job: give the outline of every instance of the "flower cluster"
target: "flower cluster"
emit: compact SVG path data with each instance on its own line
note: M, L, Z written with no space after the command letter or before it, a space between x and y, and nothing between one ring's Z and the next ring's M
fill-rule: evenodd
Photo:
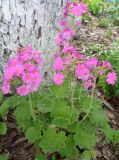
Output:
M76 30L73 29L68 26L70 26L68 21L68 17L70 14L72 18L76 20L74 25L74 29L77 25L77 29L81 23L80 20L80 18L83 14L88 13L87 10L87 6L83 3L79 5L79 4L75 2L75 3L68 2L64 8L64 13L63 18L60 23L61 29L62 30L58 33L58 37L56 41L56 45L62 50L59 51L61 51L63 55L61 58L60 54L58 54L56 53L54 57L54 62L53 69L55 72L53 79L55 83L55 84L60 85L62 84L64 80L64 76L63 72L65 71L68 66L70 66L75 59L76 58L81 59L85 56L76 51L76 49L69 43L76 34ZM79 18L78 22L76 18L77 17Z
M24 49L18 52L17 56L15 58L11 58L8 62L6 66L6 68L4 78L3 85L2 89L4 94L12 93L11 92L11 87L14 82L15 84L13 85L17 85L17 93L22 96L24 96L30 93L37 91L39 86L41 83L41 79L40 68L42 65L42 59L39 52L36 50L33 51L31 46L29 46Z
M83 81L85 89L86 88L90 88L93 84L94 80L98 77L101 76L106 73L109 72L107 75L107 80L105 81L109 84L114 85L117 79L116 73L113 70L110 63L106 61L100 61L95 57L91 58L90 58L86 60L81 64L78 64L78 65L75 70L75 76L79 79Z
M110 63L106 61L100 61L95 57L88 58L83 54L79 53L72 44L73 37L75 36L81 25L81 16L83 16L83 14L88 14L86 15L90 16L90 12L89 14L86 4L82 3L80 4L76 2L68 2L64 8L64 14L63 18L60 23L61 28L58 34L58 37L56 41L57 48L57 52L54 56L54 62L53 69L55 73L53 79L54 83L57 85L61 85L67 72L67 70L71 70L69 69L74 68L75 77L82 81L83 81L84 87L86 88L90 88L93 84L94 80L99 76L103 75L105 73L107 74L107 78L106 82L111 85L114 85L117 79L116 73L113 70ZM73 24L73 27L71 27L71 24Z

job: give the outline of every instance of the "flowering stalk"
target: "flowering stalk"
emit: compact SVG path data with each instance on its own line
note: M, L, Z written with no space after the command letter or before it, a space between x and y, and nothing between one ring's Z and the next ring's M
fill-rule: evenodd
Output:
M74 94L76 85L76 81L74 80L75 81L71 81L70 85L71 97L71 111L70 115L69 122L70 123L73 112L74 108Z
M31 94L28 94L29 102L31 115L34 121L36 119L33 107L32 102Z
M93 105L94 93L96 83L96 79L95 77L94 82L92 86L92 90L91 99L88 111L87 112L80 122L78 123L80 124L87 118L90 113L91 110L93 106L92 103Z

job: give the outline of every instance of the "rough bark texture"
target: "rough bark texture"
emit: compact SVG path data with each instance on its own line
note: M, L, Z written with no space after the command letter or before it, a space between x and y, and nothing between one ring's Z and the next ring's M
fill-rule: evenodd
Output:
M39 49L41 52L43 56L45 63L47 58L47 65L45 65L44 70L49 72L53 55L53 54L55 50L55 41L58 25L58 23L62 15L62 11L63 7L66 2L66 0L0 0L0 84L2 81L3 77L3 73L5 66L5 64L9 56L13 56L15 53L17 46L25 46L28 44L32 44L33 48L35 49Z

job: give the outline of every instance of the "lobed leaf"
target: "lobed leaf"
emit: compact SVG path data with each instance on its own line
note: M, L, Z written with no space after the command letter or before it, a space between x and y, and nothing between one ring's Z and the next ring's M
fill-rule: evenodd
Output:
M44 131L42 138L40 142L40 146L43 150L43 151L52 153L53 152L60 151L63 146L65 145L66 137L64 133L65 132L58 132L58 134L55 128L48 128L47 131Z

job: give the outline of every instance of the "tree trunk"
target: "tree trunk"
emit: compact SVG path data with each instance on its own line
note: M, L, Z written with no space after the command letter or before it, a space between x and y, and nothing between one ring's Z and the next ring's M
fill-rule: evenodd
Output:
M47 71L50 73L49 71L51 67L52 59L55 49L55 40L57 32L58 24L62 14L64 4L65 4L67 0L0 0L0 84L2 81L3 77L3 73L5 66L6 61L9 57L14 55L18 46L25 46L29 44L31 44L32 45L34 49L36 49L40 50L47 65L44 66L44 72Z

